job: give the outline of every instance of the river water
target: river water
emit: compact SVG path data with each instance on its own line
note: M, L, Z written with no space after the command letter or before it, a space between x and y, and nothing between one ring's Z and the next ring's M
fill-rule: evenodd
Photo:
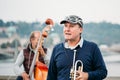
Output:
M103 52L103 57L105 61L108 71L108 76L111 76L120 77L120 53L112 52ZM10 75L8 76L14 76L15 74L13 70L14 63L14 59L12 58L1 58L3 56L0 56L0 71L0 75L8 75L6 76Z

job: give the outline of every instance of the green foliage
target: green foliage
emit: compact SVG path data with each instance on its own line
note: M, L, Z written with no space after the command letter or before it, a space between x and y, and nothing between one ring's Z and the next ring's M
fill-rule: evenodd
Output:
M96 42L98 44L107 44L109 45L115 43L120 43L120 34L119 36L120 29L120 25L118 24L114 24L106 22L102 22L98 23L90 22L92 23L84 23L82 36L84 36L82 37L88 40ZM29 37L31 32L35 30L37 30L42 31L43 29L46 25L47 24L43 23L42 24L39 22L34 22L30 23L26 22L19 21L21 22L15 22L11 21L4 23L4 21L0 20L0 25L2 26L4 25L5 27L5 25L9 27L11 25L15 25L17 30L18 31L16 31L18 35L20 35L21 38L27 37L27 38ZM63 33L63 29L62 25L60 25L57 23L56 22L53 28L55 29L49 33L49 35L53 33L57 33L60 38L61 41L64 41ZM52 38L49 38L49 42L48 42L50 45Z
M12 21L8 21L5 25L6 26L16 26L16 23Z
M0 25L1 27L5 25L4 24L3 20L0 19Z
M20 41L18 39L14 39L16 40L13 40L10 46L13 48L20 46L21 46Z
M9 36L4 32L6 31L2 31L0 34L0 38L7 38Z
M13 40L10 44L9 42L1 44L1 48L8 48L9 47L14 48L20 46L21 46L20 41L17 39Z
M6 43L2 43L4 44L1 44L1 48L4 48L2 49L7 48L7 44Z
M5 23L4 22L1 18L0 21L0 27L7 27L12 26L16 26L16 22L10 21L9 21Z
M120 29L120 25L116 24L113 24L105 22L100 22L102 23L88 23L84 25L84 29L83 36L89 40L94 41L99 44L108 44L109 45L115 43L120 43L120 34L119 36Z

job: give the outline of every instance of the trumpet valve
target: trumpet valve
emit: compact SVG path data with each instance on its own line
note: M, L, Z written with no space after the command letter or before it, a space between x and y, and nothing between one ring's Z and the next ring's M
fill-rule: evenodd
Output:
M72 67L70 71L70 76L71 80L74 78L74 71Z
M80 65L78 68L78 71L81 71L82 69L82 67Z

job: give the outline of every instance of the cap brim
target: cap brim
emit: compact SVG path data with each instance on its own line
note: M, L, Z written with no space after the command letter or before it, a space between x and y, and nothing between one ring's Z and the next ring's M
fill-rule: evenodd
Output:
M76 23L66 20L64 20L59 23L62 24L63 24L68 22L73 24L77 24Z
M69 21L64 20L59 23L61 24L63 24Z
M82 27L83 26L79 23L74 23L70 21L64 20L60 22L60 24L64 24L68 22L74 24L78 24Z

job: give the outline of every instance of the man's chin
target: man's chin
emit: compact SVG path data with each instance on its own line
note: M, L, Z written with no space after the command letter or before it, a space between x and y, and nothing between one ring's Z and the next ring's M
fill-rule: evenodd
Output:
M72 39L67 38L64 40L68 41Z
M34 47L37 48L37 45Z

